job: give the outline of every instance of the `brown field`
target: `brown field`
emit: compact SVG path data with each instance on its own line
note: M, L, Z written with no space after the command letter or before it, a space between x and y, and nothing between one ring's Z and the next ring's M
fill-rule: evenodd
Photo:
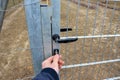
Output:
M31 53L29 48L29 44L27 28L25 19L25 15L24 8L20 7L11 12L6 14L6 17L4 21L2 33L1 31L0 36L0 80L13 80L20 79L29 80L29 79L25 77L29 77L33 76L33 70L31 57ZM79 11L77 7L78 7L76 3L71 2L67 2L67 0L61 0L61 27L69 27L73 29L73 31L66 33L61 33L61 36L77 36L75 35L81 36L85 36L83 35L89 36L93 35L94 31L94 35L98 35L101 33L105 35L110 34L120 34L120 10L115 10L107 8L106 11L106 15L104 25L103 23L104 13L105 7L101 6L98 7L98 14L95 22L96 8L92 9L88 9L88 17L86 20L87 7L85 6L84 5L87 5L87 0L82 0L80 4L85 4L81 6L80 5ZM98 61L114 59L120 59L120 37L112 37L114 38L109 38L79 39L77 42L68 44L61 44L61 56L62 54L64 61L65 59L65 65L84 63ZM60 74L61 78L61 80L102 80L106 78L115 77L116 77L120 76L120 62L115 62L117 63L108 63L106 64L89 66L72 68L68 69L62 69ZM96 1L98 0L91 0L91 6L95 7L96 5ZM120 8L120 2L116 2L116 8ZM111 2L107 5L113 7L114 4L115 3ZM101 4L105 5L105 4L100 1ZM79 12L77 16L76 17L77 11ZM111 17L114 14L113 20ZM78 20L78 24L76 24L77 19ZM96 23L96 26L93 24ZM76 28L78 29L76 32ZM68 6L69 3L69 8Z

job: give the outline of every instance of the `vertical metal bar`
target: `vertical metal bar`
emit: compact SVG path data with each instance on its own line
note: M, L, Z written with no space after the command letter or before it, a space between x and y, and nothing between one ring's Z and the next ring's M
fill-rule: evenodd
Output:
M115 5L117 4L114 4L114 8L112 12L112 15L110 20L110 24L108 29L107 34L109 34L112 24L112 22L114 17ZM107 47L108 38L107 37L104 48L102 49L104 49L102 55L103 59L101 60L104 60L104 53ZM106 69L108 67L106 63L105 67L106 65ZM113 65L109 66L109 67L113 67L111 66ZM103 75L105 74L104 72ZM109 55L110 57L110 54ZM109 59L110 59L110 58L109 57ZM109 71L110 73L110 70ZM110 74L109 73L109 75L110 75Z
M102 24L105 24L105 20L107 8L108 4L108 0L107 0L106 5L104 11L104 17L102 21L103 21L101 25L100 35L102 36L102 32L104 28L103 29L104 25ZM100 36L99 41L98 48L97 49L96 56L97 57L97 54L98 56L97 52L99 52L100 45L101 41L101 37ZM99 74L100 70L100 68L98 71ZM98 80L98 74L97 76L97 80ZM101 64L100 67L101 69ZM96 59L97 62L97 58Z
M70 9L70 0L67 0L66 15L66 25L68 29L69 23L69 14L68 16ZM68 47L69 46L65 45L65 57L68 56ZM67 77L66 69L64 71L64 80L67 80L67 78L66 75ZM68 37L68 31L67 29L66 37ZM67 65L67 61L68 61L66 57L65 60L65 61Z
M52 35L56 34L60 34L60 0L51 0L52 8ZM53 49L59 49L60 48L58 43L55 43L53 40Z
M110 48L110 52L112 52L112 49L114 45L115 40L115 36L114 39L112 41L112 46ZM114 35L115 34L117 33L119 28L117 27L120 25L117 25L115 31ZM113 67L112 63L109 67L112 68ZM109 54L108 59L110 59L110 55ZM109 76L111 72L110 71L109 69ZM105 66L108 67L107 65ZM119 22L120 22L120 21L119 20ZM116 58L117 58L117 57L116 56ZM119 74L119 71L118 72Z
M102 24L105 24L105 19L107 10L108 0L107 1L106 6L104 12L104 17L102 21L103 21L101 25L100 34L102 37L103 28L104 30L104 25ZM100 48L101 38L101 36L99 39L98 49L97 47L98 51L97 49L98 52ZM97 54L97 53L96 52L96 54ZM97 59L97 58L96 57L96 59Z
M114 18L115 13L115 9L117 2L114 2L114 8L113 9L111 18L110 23L110 27L112 26L112 22ZM112 43L110 48L110 52L112 52L113 44L114 46L115 36L113 40L112 41ZM115 29L114 35L115 34L117 34L118 28L118 24ZM111 65L109 66L112 71L113 66L114 65ZM108 59L110 59L110 53L108 56ZM109 76L111 72L110 71L109 69ZM108 35L110 30L110 29L108 31ZM106 45L105 49L107 47ZM106 42L107 44L107 39ZM104 50L104 52L105 52L105 51ZM112 56L112 55L111 54L111 56ZM114 56L113 55L113 57L114 57ZM107 68L107 65L106 66Z
M0 0L0 10L6 10L8 2L8 0ZM4 20L5 11L0 11L0 33L2 29L3 20Z
M40 4L39 2L41 1L37 0L24 0L24 4L26 5L25 8L26 15L26 19L28 27L29 38L30 40L30 44L32 55L33 62L35 75L39 73L41 69L42 65L41 64L43 60L44 55L43 54L43 39L42 34L43 36L42 31L41 21L40 17L41 19L40 14L41 16L40 9ZM35 4L32 4L33 3ZM30 4L32 5L29 5Z
M47 6L45 7L41 7L41 13L42 27L43 39L44 53L44 59L49 58L47 57L52 56L52 47L51 44L52 46L51 39L51 35L52 37L51 32L51 25L50 21L51 13L51 8Z
M76 37L78 37L78 29L79 23L78 25L79 21L79 17L80 13L79 15L80 11L79 13L80 9L80 0L78 0L78 7L76 8L78 8L76 12Z
M114 16L115 12L115 8L116 4L114 2L114 8L112 12L111 18L110 19L110 23L109 27L107 31L107 34L111 33L110 32L111 26L112 28L112 23ZM102 49L104 49L102 55L104 61L104 53L107 47L108 38L107 37L104 48ZM110 55L110 54L109 53L109 55Z
M92 36L94 36L94 33L96 28L96 24L98 13L99 4L99 0L97 0L97 2L96 6L97 4L96 11L94 22L93 29ZM90 49L89 58L91 53L92 55L93 49L93 44L92 46L93 42L93 39L95 38L92 38L90 45ZM94 70L95 69L91 70L91 75L92 73L92 72L96 71ZM89 60L90 62L90 57Z
M88 0L88 5L86 13L86 22L84 28L84 36L86 36L86 35L87 31L86 33L88 21L88 12L90 4L90 0ZM83 42L82 49L82 53L86 52L85 51L85 45L86 39L84 37Z
M110 24L107 32L107 34L109 34L112 25L112 22L114 17L115 6L117 5L114 3L114 8L112 12L112 15L110 19ZM104 53L107 47L108 38L106 39L105 45L103 49L104 49L102 53L102 60L104 60ZM105 73L103 73L103 76ZM108 66L106 65L107 68ZM109 66L110 67L113 65ZM110 54L109 55L110 55ZM110 57L110 56L109 57ZM110 58L109 58L110 59ZM110 71L109 71L110 72Z
M76 37L78 37L78 28L79 24L77 23L79 23L79 19L80 11L79 13L80 9L80 2L82 1L78 0L78 7L76 8L78 8L76 12ZM77 52L77 43L75 43L74 48L75 46L74 51L76 54ZM78 74L80 75L80 72L81 68L79 66L79 70ZM80 80L80 76L78 76L78 80ZM75 55L74 58L75 60Z
M52 35L57 34L61 35L60 34L60 8L61 10L60 6L61 8L60 3L61 0L51 0L52 10L52 27L51 25L52 30L51 28L52 32L51 31ZM58 43L56 43L52 40L53 45L52 46L52 50L56 49L59 49L60 51L60 47ZM54 51L52 51L52 52L53 52Z
M76 19L75 25L76 23L76 27L75 32L76 30L75 35L77 38L78 34L78 21L79 9L79 3L77 5L76 15L75 19ZM74 77L72 76L77 76L73 73L75 73L74 68L71 68L71 80L74 80ZM71 54L77 54L76 47L77 46L75 42L74 44L74 48L72 49L75 51ZM74 64L75 59L76 55L73 55L71 63ZM67 29L67 34L65 35L68 35L68 31ZM79 0L75 0L78 1L79 2ZM71 3L72 3L72 2L71 1ZM69 19L68 18L68 20L69 20ZM68 24L69 24L69 23L68 22ZM68 29L68 26L67 27ZM68 48L69 50L69 47Z
M84 36L86 36L86 33L88 25L87 26L88 22L88 15L90 3L90 0L88 0L88 5L86 15L86 23L84 27ZM82 54L86 53L85 52L85 45L86 39L84 37L83 42L82 48L83 46L82 50ZM87 73L88 67L86 70L86 75ZM84 77L87 78L87 75ZM89 61L88 60L88 62L89 62Z
M70 7L71 9L70 4L72 3L71 0L68 0L67 4L67 8L68 7L66 11L67 11L66 14L67 18L66 16L66 21L67 29L70 27L70 16L71 18L70 13L71 10ZM70 56L68 55L72 52L70 50L69 52L70 46L68 45L66 45L66 56L64 57ZM69 76L70 74L69 79L72 80L73 80L73 74L74 76L73 68L70 68L70 72ZM74 57L73 59L73 57L69 57L71 58L71 63L73 64ZM69 31L67 30L66 37L70 36L69 35ZM70 61L68 59L65 60ZM75 47L74 46L74 48L75 48ZM68 61L68 63L69 63L69 62ZM65 80L66 80L66 79L65 78Z
M114 18L114 15L115 15L115 7L116 7L116 2L114 2L114 8L112 12L112 16L111 15L110 26L108 30L108 35L112 25L112 22ZM114 34L117 34L117 26L115 30ZM111 47L111 51L113 46ZM110 59L110 55L109 55L109 59ZM107 43L107 40L106 40L106 43ZM114 37L115 40L115 37ZM107 46L105 47L106 48ZM114 42L114 40L113 41ZM104 50L105 51L105 49ZM113 45L113 44L112 44Z
M93 29L92 36L94 36L94 33L96 28L96 24L98 13L99 4L99 0L97 0L97 4L95 17L94 22ZM93 44L92 46L93 41L93 37L90 44L90 49L89 58L91 53L92 55L92 52ZM90 58L89 59L90 61ZM97 59L96 58L96 60L97 60Z
M116 30L118 30L120 25L120 16L118 18L119 18L119 22L118 22L118 25L116 26ZM116 58L120 58L120 56L118 54L120 54L120 52L117 51ZM116 31L117 32L117 31ZM116 33L117 34L117 33ZM119 34L120 34L120 33ZM119 48L118 48L119 49Z

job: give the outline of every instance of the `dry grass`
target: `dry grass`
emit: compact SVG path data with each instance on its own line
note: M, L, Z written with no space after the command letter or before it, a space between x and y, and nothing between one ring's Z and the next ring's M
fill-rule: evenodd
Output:
M0 52L0 80L15 80L21 78L27 77L33 75L33 71L31 59L30 50L18 49L19 48L29 48L29 43L28 39L27 26L26 28L24 9L20 7L5 18L2 32L0 35L0 47L1 45ZM120 38L118 37L116 38L100 38L102 39L97 38L92 40L93 39L85 39L85 44L83 44L84 39L80 39L75 43L65 44L61 44L61 53L63 56L64 61L65 59L65 65L75 64L82 63L97 61L120 58ZM81 67L66 69L62 69L61 74L61 80L99 80L111 77L120 76L120 64L119 62L117 63L105 64L101 65L89 66L85 67ZM120 34L120 30L119 23L120 25L119 19L120 15L120 11L116 10L115 9L114 15L115 15L113 19L111 28L110 31L109 29L111 16L113 11L112 9L107 9L107 11L105 19L105 23L103 25L104 11L105 8L100 6L98 9L98 13L97 17L95 30L94 34L96 35L100 34L102 27L103 27L102 33L104 34L115 34L114 33L117 25L117 33ZM76 19L77 5L74 3L70 2L69 5L69 10L68 14L65 13L67 13L67 1L65 0L61 0L61 27L65 27L70 26L73 30L74 31L68 33L68 36L72 36L76 35ZM86 12L87 8L83 6L81 6L79 10L79 15L77 16L78 20L78 32L77 32L79 36L83 36L85 31L87 36L88 35L92 35L94 24L94 22L96 11L95 9L89 9L88 12L88 22L86 25ZM67 23L66 15L69 15L67 16L69 21L67 26L66 21ZM66 33L61 33L61 36L66 36ZM96 3L96 0L92 0L91 3ZM116 7L120 7L118 2ZM87 0L84 0L83 3L86 3ZM114 5L111 2L110 6ZM98 48L99 42L100 39L100 45ZM110 47L113 46L112 48ZM27 80L29 79L24 79Z
M8 11L7 11L5 15L6 17L12 14L19 6L18 5L24 1L22 0L8 0L7 10L10 10Z
M7 80L5 79L11 80L15 80L17 79L26 77L31 75L32 77L33 73L32 64L31 59L30 50L18 49L21 48L29 48L29 46L27 30L25 18L24 9L21 7L20 7L9 16L5 18L3 26L3 29L0 35L0 47L1 45L0 52L0 80Z

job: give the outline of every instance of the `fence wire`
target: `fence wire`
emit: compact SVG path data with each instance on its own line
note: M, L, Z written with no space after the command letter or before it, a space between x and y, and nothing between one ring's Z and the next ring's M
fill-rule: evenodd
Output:
M111 77L120 79L119 78L120 74L116 67L119 66L120 57L119 56L119 49L115 47L117 37L119 42L120 33L119 28L120 19L119 21L120 14L119 16L119 9L120 7L118 5L120 2L113 2L115 1L110 2L109 0L104 1L96 0L98 1L90 0L84 0L86 1L80 0L64 0L66 1L61 0L62 4L63 7L61 11L61 25L72 28L74 30L71 32L67 31L66 33L61 33L61 36L64 36L60 39L65 39L69 37L72 38L79 38L79 40L75 43L65 45L65 47L64 49L64 45L62 45L61 52L64 56L65 61L66 63L64 67L63 65L63 71L61 74L62 80L67 80L65 79L72 80L99 80L109 78ZM116 49L116 52L113 52L114 49ZM116 65L118 66L115 67L115 64ZM65 8L66 6L66 10ZM64 19L65 17L65 21ZM63 75L64 73L64 77Z

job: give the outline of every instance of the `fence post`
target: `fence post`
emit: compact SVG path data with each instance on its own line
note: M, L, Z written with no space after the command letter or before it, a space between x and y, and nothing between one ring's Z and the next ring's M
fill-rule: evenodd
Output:
M5 13L4 9L5 10L6 10L8 2L8 0L0 0L0 32L1 32L3 21Z
M43 39L44 55L45 56L44 59L45 59L52 55L52 48L51 35L52 31L51 30L51 18L50 20L51 16L51 7L49 7L48 5L46 6L41 7L41 15L42 25Z
M59 45L53 42L53 44L52 43L52 42L51 38L53 34L59 34L60 32L60 0L52 0L52 7L50 7L47 5L41 5L40 7L40 0L24 0L25 5L25 9L27 22L29 35L31 51L32 51L32 57L34 66L35 74L38 74L41 68L41 64L44 59L47 58L52 55L52 49L56 49L59 49ZM52 18L52 27L51 24L51 16ZM53 46L53 48L52 48L52 44Z
M30 42L30 47L31 49L33 62L35 75L39 73L41 69L41 67L42 67L40 63L42 63L42 62L44 58L43 51L43 39L42 30L41 21L40 17L41 19L40 6L40 0L24 0L25 8L26 15L26 19L28 27L29 38Z
M52 11L53 9L52 14L52 35L57 34L61 35L60 34L60 0L51 0L52 2ZM59 49L60 48L58 43L55 43L53 40L53 51L55 49Z

